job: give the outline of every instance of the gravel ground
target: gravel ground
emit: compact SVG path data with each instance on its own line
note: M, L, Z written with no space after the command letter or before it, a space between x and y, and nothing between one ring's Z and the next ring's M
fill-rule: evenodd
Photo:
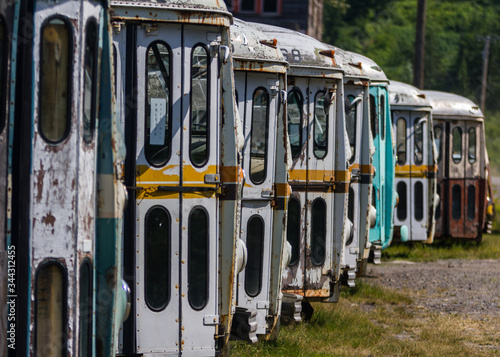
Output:
M373 282L396 289L403 289L411 292L415 307L421 307L434 312L464 315L468 317L500 317L500 260L441 260L436 262L417 263L402 261L396 261L379 265L369 264L365 279L369 282Z

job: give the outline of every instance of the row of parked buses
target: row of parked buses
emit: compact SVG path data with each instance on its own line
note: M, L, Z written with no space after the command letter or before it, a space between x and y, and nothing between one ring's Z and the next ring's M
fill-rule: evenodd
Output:
M357 275L363 275L370 254L376 263L392 240L432 242L436 235L481 240L482 233L491 229L493 205L482 113L473 102L453 94L425 91L389 80L378 65L366 57L328 45L292 30L236 20L218 0L152 1L16 0L0 4L0 205L0 303L0 351L0 355L59 356L215 355L229 353L229 340L237 339L251 342L277 338L281 322L311 317L311 302L337 302L342 283L353 286Z

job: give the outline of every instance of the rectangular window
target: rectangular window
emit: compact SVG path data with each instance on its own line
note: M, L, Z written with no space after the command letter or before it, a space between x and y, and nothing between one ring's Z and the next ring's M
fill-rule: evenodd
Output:
M253 94L252 113L251 136L250 167L250 178L253 183L258 184L263 183L266 177L267 155L268 140L269 114L269 94L265 88L257 88Z
M471 127L468 131L468 160L470 164L475 163L476 159L476 129Z
M423 161L423 122L420 122L420 118L416 118L414 122L414 161L416 165L421 165Z
M328 115L325 111L325 92L317 92L315 99L314 116L313 133L314 137L313 150L314 154L318 159L322 159L326 156L327 152L328 138Z
M277 13L278 11L278 0L262 0L263 2L262 9L263 13Z
M401 166L405 164L407 160L406 155L407 151L406 132L406 120L403 118L399 118L396 125L397 129L397 164Z
M255 5L255 0L240 0L240 11L245 12L256 12Z

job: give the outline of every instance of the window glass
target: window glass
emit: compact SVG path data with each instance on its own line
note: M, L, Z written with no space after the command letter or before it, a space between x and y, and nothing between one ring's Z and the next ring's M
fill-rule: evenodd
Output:
M470 185L468 186L467 195L467 214L468 220L473 221L475 217L476 203L475 205L476 199L476 189L474 185Z
M288 93L287 105L288 131L289 138L292 154L292 158L296 158L300 155L302 147L302 119L303 99L301 93L296 89L294 89Z
M82 264L80 268L80 298L79 309L80 313L79 320L79 347L80 345L79 352L81 357L86 357L91 355L92 347L92 318L93 314L92 307L92 293L93 289L92 282L92 271L90 263L87 259Z
M39 118L39 127L41 134L48 142L55 143L59 142L66 138L69 132L70 121L71 85L71 55L72 50L71 41L71 32L66 22L58 18L54 18L45 24L42 30L41 60L40 69L40 86L39 95L40 99Z
M420 122L420 118L416 118L414 122L414 161L416 165L421 165L423 161L423 127L424 123Z
M376 101L375 96L371 95L370 96L370 120L371 128L373 139L375 139L378 134L378 115Z
M399 203L397 207L397 217L399 221L403 221L406 220L407 216L407 187L405 182L404 181L400 181L397 185L397 191L399 198Z
M455 163L459 163L461 161L462 157L462 130L460 127L456 127L453 129L452 140L452 158Z
M192 54L191 107L190 153L191 160L194 165L199 167L205 165L208 159L209 154L208 150L209 128L209 57L207 50L202 44L194 47Z
M443 131L441 126L435 126L434 129L434 138L435 142L438 152L438 156L437 161L439 162L441 161L442 153L442 147Z
M255 0L241 0L240 4L240 9L241 11L245 11L254 12L255 10Z
M311 219L312 223L311 232L311 260L314 265L321 265L325 262L326 224L326 204L324 200L320 198L318 198L313 201L311 211Z
M38 357L59 357L65 355L67 336L66 338L65 318L67 302L66 285L64 274L60 267L54 263L49 263L41 267L38 272L36 279L35 318L35 355Z
M407 160L406 155L407 151L406 130L406 120L403 118L399 118L396 125L397 127L397 164L401 166L405 164Z
M247 264L245 268L245 290L248 295L253 297L258 295L260 293L262 285L262 273L263 251L264 227L263 219L259 216L253 216L248 220L247 227L247 237L246 244L248 255Z
M440 219L441 215L441 205L442 199L438 205L437 205L435 213L435 218L436 220ZM441 187L439 183L437 186L437 194L441 196Z
M87 24L86 30L85 43L84 87L83 124L83 138L86 143L91 142L94 134L96 111L96 89L97 85L96 81L97 71L97 30L95 21L90 20Z
M155 311L159 311L165 308L169 302L170 296L171 256L170 250L171 240L171 220L169 214L165 208L156 206L150 209L145 216L145 238L144 242L145 258L145 301L149 308Z
M268 136L269 96L268 92L263 88L257 88L253 95L252 121L251 128L251 141L250 164L250 178L253 183L260 184L266 179L267 147L268 143L267 136Z
M419 181L415 183L414 188L415 192L414 203L414 207L415 213L414 212L415 219L420 222L423 218L424 214L424 201L423 186L422 182Z
M385 96L383 95L381 95L380 100L380 104L379 102L380 108L380 115L381 133L381 139L384 140L385 138Z
M352 187L349 187L348 209L348 219L352 222L354 222L354 207L355 197L355 193ZM354 235L351 235L347 241L346 241L345 245L350 245L354 239Z
M3 130L5 125L5 107L2 106L6 103L5 97L7 81L6 79L7 73L6 59L7 57L7 46L6 35L3 22L0 17L0 102L2 105L0 108L0 134Z
M188 250L188 300L192 308L196 310L200 310L204 308L208 301L208 255L209 251L208 242L208 235L209 225L207 212L201 208L195 208L191 213L189 219Z
M455 184L452 189L452 218L457 221L461 218L462 214L462 210L461 203L462 203L461 192L462 191L460 185L456 184Z
M346 111L346 129L348 136L351 152L351 156L350 161L351 163L355 160L356 142L356 132L357 110L358 106L355 102L354 106L351 106L352 101L356 98L352 95L348 95L347 99L345 111Z
M263 12L273 13L277 13L278 11L278 0L263 0Z
M147 90L146 94L147 100L146 110L145 147L145 157L152 166L162 166L166 164L170 157L171 148L170 145L170 129L171 85L170 70L171 54L169 48L163 43L156 41L149 46L147 52Z
M290 198L288 205L287 231L287 240L290 244L292 249L290 262L289 265L293 265L297 264L299 260L300 244L300 223L301 219L300 214L300 205L299 201L295 198Z
M327 152L328 136L328 116L325 110L324 102L325 98L325 92L318 92L315 97L314 118L313 132L314 136L314 143L313 148L314 154L317 158L321 159L325 157Z
M476 159L476 129L474 128L469 128L468 133L468 160L470 164L475 163Z

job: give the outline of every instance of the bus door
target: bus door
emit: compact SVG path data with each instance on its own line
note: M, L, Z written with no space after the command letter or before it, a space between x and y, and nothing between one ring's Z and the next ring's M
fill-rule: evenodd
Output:
M218 66L217 51L211 51L210 41L219 37L207 27L172 24L160 24L153 29L137 27L137 71L138 75L137 92L136 209L137 222L136 231L136 317L136 348L138 353L164 352L213 354L218 320L217 308L218 224L218 202L216 191L219 180L218 164L219 152L218 146L219 98Z
M397 155L396 164L396 172L395 185L399 200L394 217L394 225L401 227L406 226L410 231L411 227L411 200L410 193L411 181L410 183L411 173L410 167L412 161L410 156L412 150L410 149L411 143L410 137L411 127L409 124L411 119L409 111L393 110L393 122L395 127L396 141L396 151Z
M334 188L331 184L335 179L335 152L334 148L335 138L335 132L334 127L336 110L335 105L336 100L331 100L331 91L336 89L335 84L322 79L312 79L308 81L307 101L304 102L304 111L309 119L309 125L307 167L308 172L307 183L307 209L310 214L306 217L306 239L305 262L306 269L305 284L305 297L314 298L324 298L330 296L330 286L332 263L333 243L334 203Z
M437 193L441 199L438 205L435 209L435 218L436 222L435 227L435 236L438 237L444 234L444 224L443 215L444 213L442 205L444 204L445 196L445 185L444 181L447 174L445 170L446 132L445 122L434 120L434 140L436 145L438 157L437 158L437 171L436 175Z
M305 255L306 243L305 239L306 233L306 217L307 213L306 196L307 168L307 162L306 158L308 154L307 138L309 134L308 115L308 108L307 106L308 94L306 90L308 82L307 79L289 77L287 101L287 128L293 162L289 174L289 183L292 189L291 197L288 203L287 234L287 242L291 245L291 258L289 263L283 274L283 281L282 286L284 290L294 294L304 295Z
M423 112L411 112L410 117L410 152L412 153L409 158L411 163L410 170L410 194L411 230L410 232L412 240L424 241L427 240L428 222L427 217L429 209L429 186L428 173L430 165L428 151L429 144L428 129L428 117Z
M484 208L484 200L479 199L486 196L484 182L481 186L481 172L480 174L481 163L484 159L481 156L482 151L478 149L484 147L482 140L482 127L480 122L471 121L467 121L465 127L464 156L466 157L465 164L465 190L464 194L466 201L464 206L465 222L465 228L464 233L469 237L474 238L481 234L482 229L481 224L482 211Z
M360 247L360 234L365 234L365 226L361 226L361 209L360 211L361 191L362 164L361 160L364 145L362 139L363 121L363 87L345 86L344 90L347 99L346 104L346 125L347 135L351 152L351 156L349 160L349 170L351 174L351 183L349 188L348 209L348 218L353 224L353 228L352 240L349 236L345 243L346 247L344 251L344 264L352 274L348 275L354 280L355 274L354 274L357 264L358 256L360 252L364 247ZM362 211L366 214L366 209Z
M257 334L266 334L266 319L269 307L269 283L271 279L270 273L272 252L273 213L272 202L274 195L273 190L275 171L276 138L279 80L278 75L242 72L237 72L235 76L241 117L244 118L244 136L245 140L243 165L246 177L242 198L241 231L241 238L246 244L248 255L246 267L238 276L238 306L250 309L257 309Z
M449 179L448 184L448 209L449 233L452 237L461 237L464 235L465 223L464 215L465 203L465 188L466 166L465 162L467 161L465 149L466 145L466 129L464 121L449 121L449 140L448 175Z

